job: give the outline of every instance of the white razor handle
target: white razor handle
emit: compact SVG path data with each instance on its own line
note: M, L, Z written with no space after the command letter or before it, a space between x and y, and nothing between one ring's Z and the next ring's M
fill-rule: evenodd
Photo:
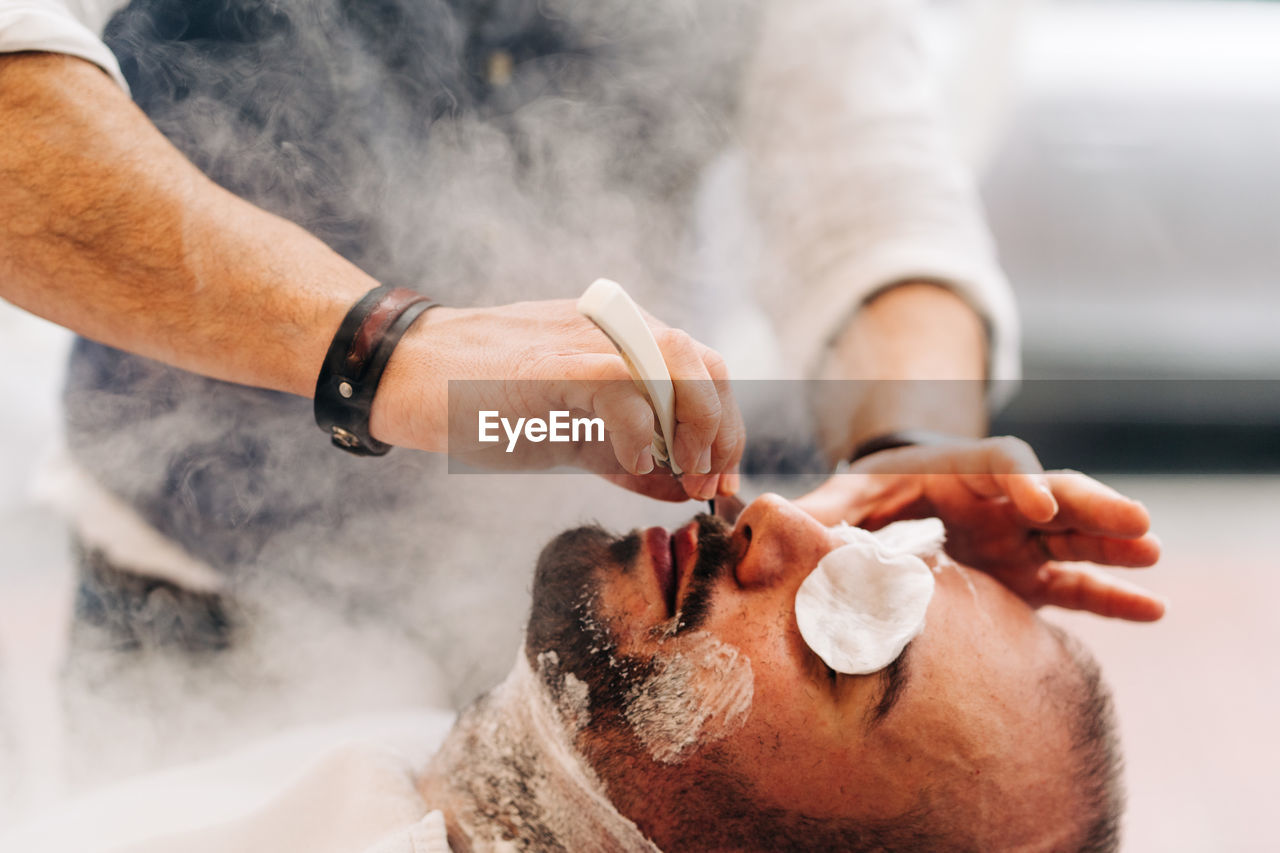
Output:
M675 412L675 391L664 358L648 325L636 304L619 284L607 279L597 279L584 293L577 303L577 310L602 330L620 353L634 381L640 386L656 416L660 429L654 433L653 450L655 459L668 467L677 477L683 473L668 450L674 446Z

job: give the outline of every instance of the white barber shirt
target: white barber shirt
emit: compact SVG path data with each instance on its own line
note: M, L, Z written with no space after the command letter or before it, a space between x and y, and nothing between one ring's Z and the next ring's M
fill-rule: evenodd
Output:
M1012 294L998 266L970 173L953 149L936 102L929 60L918 31L923 7L911 0L763 0L763 25L745 89L742 125L749 193L768 200L759 229L766 257L746 260L754 270L727 273L736 282L758 278L759 300L775 323L781 359L790 376L813 376L828 345L862 303L887 286L916 279L943 283L965 298L986 321L990 337L989 375L998 381L1018 378L1018 322ZM96 35L128 0L0 0L0 52L47 51L75 55L97 64L127 89L116 59Z
M127 4L127 0L0 0L0 52L39 51L65 54L79 57L102 67L127 91L127 85L114 56L98 36L106 22L114 13Z

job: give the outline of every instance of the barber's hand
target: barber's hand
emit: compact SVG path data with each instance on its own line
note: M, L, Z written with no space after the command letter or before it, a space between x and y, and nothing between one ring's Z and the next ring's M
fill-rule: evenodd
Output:
M396 350L377 393L371 419L371 433L382 441L436 451L448 450L454 457L482 467L518 469L571 465L594 472L628 489L665 500L706 499L738 490L737 468L746 441L742 419L730 389L727 368L718 353L652 317L648 319L676 387L676 429L672 454L685 473L679 482L654 462L650 449L657 420L617 351L597 327L577 312L574 300L552 300L473 309L435 308L411 328ZM519 418L547 417L549 410L568 410L576 417L601 417L608 431L607 441L560 444L520 442L515 453L506 453L506 436L496 445L477 442L479 410L495 410L513 423ZM448 380L497 380L454 383L451 400Z
M1050 604L1133 621L1154 621L1164 615L1164 601L1139 588L1087 565L1064 565L1083 561L1128 568L1151 566L1161 553L1158 541L1149 531L1149 517L1144 507L1084 474L1072 471L1045 472L1031 447L1017 439L1005 437L933 447L910 447L878 452L861 460L796 502L826 525L845 521L875 530L895 520L938 516L947 527L946 551L959 562L987 572L1034 607Z

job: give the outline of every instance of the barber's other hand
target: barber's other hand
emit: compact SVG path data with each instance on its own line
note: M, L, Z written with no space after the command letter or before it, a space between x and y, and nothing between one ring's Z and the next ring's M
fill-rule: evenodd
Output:
M896 520L937 516L947 527L947 552L961 563L986 571L1033 606L1052 605L1135 621L1154 621L1164 615L1165 603L1148 592L1090 566L1065 564L1087 562L1130 568L1147 567L1158 561L1159 541L1148 532L1150 521L1145 508L1086 475L1073 471L1045 472L1031 447L1016 438L1002 437L942 446L910 447L878 452L861 460L796 502L826 525L845 521L874 530Z
M738 490L737 468L746 441L742 419L731 393L727 369L720 355L683 332L647 317L677 389L674 457L685 473L679 482L654 462L650 449L655 427L654 414L607 337L577 312L574 300L550 300L484 308L435 308L413 327L396 349L379 388L371 416L372 435L388 443L450 453L480 467L531 468L570 464L591 471L631 490L663 500L705 499ZM477 412L482 409L495 410L514 423L517 418L546 417L550 410L568 410L575 416L602 417L608 430L607 441L556 445L524 442L517 453L505 454L505 435L499 446L477 443ZM454 385L454 399L449 398L449 380L498 380Z

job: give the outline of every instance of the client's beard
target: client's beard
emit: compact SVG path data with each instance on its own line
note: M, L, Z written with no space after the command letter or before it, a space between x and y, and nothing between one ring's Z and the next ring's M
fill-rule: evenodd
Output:
M644 786L644 774L652 769L627 720L628 702L655 671L654 660L621 655L595 607L602 573L634 571L641 548L639 533L618 538L595 526L563 532L544 549L538 561L526 643L509 678L462 714L428 771L446 801L454 850L485 849L504 843L525 850L567 849L658 850L633 823L614 808L594 767L608 763L609 777ZM707 615L712 582L728 568L729 528L719 518L700 517L699 559L693 570L681 617L663 628L666 637L695 632Z
M540 554L534 578L531 612L526 634L526 648L530 663L536 670L538 655L554 651L559 663L558 673L573 673L589 690L592 718L589 729L597 732L625 709L626 698L653 672L653 662L647 657L619 655L616 642L596 607L602 575L611 572L630 573L638 568L642 541L637 531L619 538L596 526L568 530L551 541ZM698 516L698 557L676 619L655 628L655 634L666 636L689 634L701 628L709 612L715 581L731 568L730 526L721 519L708 515ZM542 673L554 698L563 690L557 671Z
M702 629L710 614L717 583L732 567L731 527L721 519L706 515L698 517L698 555L675 616L651 628L654 652L623 654L599 604L600 581L612 572L648 571L645 561L638 559L641 546L639 533L617 539L594 527L567 532L547 546L538 560L526 645L528 660L559 707L569 706L575 692L588 694L587 712L579 717L574 746L604 782L613 802L651 838L659 838L664 826L705 823L707 796L724 786L712 782L718 776L716 743L746 724L755 685L749 659ZM692 840L692 833L684 831L682 842Z

